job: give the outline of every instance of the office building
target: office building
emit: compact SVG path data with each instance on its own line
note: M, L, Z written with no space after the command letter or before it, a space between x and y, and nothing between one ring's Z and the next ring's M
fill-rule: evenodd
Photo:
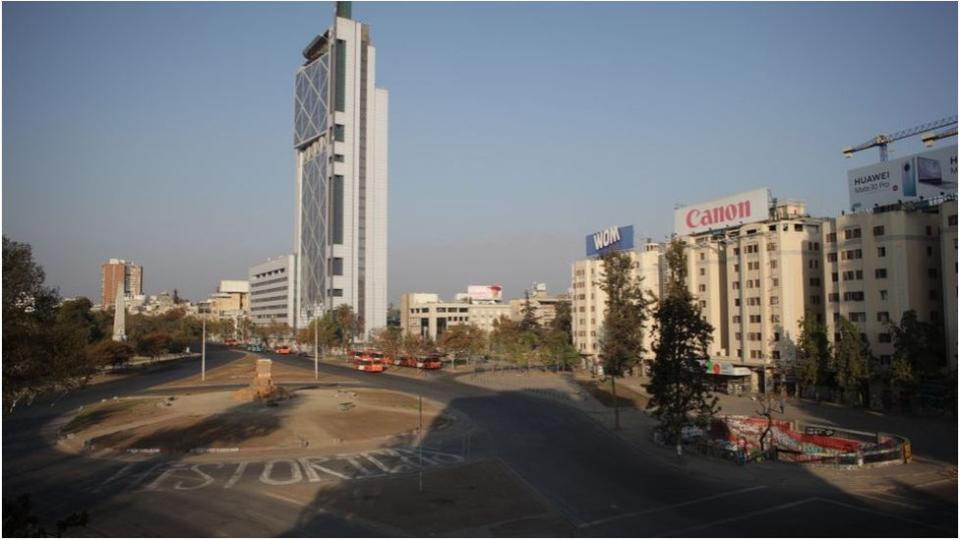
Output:
M400 296L400 305L399 309L400 315L400 324L403 334L414 333L409 326L409 319L408 315L411 307L421 304L436 303L440 302L439 295L432 293L405 293Z
M101 304L104 309L113 306L116 302L116 295L119 290L123 290L124 296L131 297L143 294L143 269L140 265L120 259L111 258L105 263L101 265ZM122 283L122 289L117 287Z
M364 322L366 332L386 325L387 297L387 160L388 96L386 90L376 87L376 55L369 26L352 20L350 2L338 2L334 25L310 42L303 52L304 62L296 74L294 140L296 159L296 193L294 290L292 324L300 328L317 316L342 304L349 304Z
M247 315L249 311L249 304L250 286L248 281L242 280L221 280L215 293L208 298L206 311L216 318L229 318L236 319Z
M417 335L435 340L439 339L447 329L453 326L464 324L469 324L477 327L486 332L494 331L494 322L501 318L510 318L510 306L503 304L484 303L450 302L437 301L424 303L410 304L406 311L401 313L402 323L405 333Z
M249 292L249 318L254 325L274 324L285 324L293 326L294 318L294 279L295 257L291 254L270 259L250 268L248 274Z

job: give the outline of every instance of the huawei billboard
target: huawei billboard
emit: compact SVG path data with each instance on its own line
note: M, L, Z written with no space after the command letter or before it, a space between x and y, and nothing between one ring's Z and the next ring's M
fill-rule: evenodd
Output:
M702 203L682 207L675 210L675 221L674 232L679 235L689 235L714 230L718 230L753 222L766 220L769 216L770 197L768 188L763 188Z
M861 210L903 202L953 195L957 194L957 144L925 152L848 171L848 184L851 210Z

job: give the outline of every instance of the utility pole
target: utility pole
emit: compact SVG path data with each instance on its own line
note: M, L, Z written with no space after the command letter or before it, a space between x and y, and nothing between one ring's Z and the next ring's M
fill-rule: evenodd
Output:
M314 326L314 344L315 376L315 380L319 380L318 363L318 320L316 318L313 322Z
M422 494L423 488L423 445L422 422L422 396L418 394L418 424L419 446L419 490Z
M202 320L202 332L201 355L201 381L205 381L205 356L206 334L206 316Z

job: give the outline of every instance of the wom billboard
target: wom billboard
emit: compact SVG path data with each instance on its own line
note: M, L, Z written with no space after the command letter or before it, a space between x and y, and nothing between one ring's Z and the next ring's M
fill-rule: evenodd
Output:
M702 203L686 206L675 210L675 219L674 230L677 235L687 235L714 230L718 230L747 223L765 220L769 217L770 196L767 187Z
M603 255L610 252L617 251L630 250L634 248L634 228L631 226L611 227L586 236L586 255L589 257Z
M957 193L957 145L952 145L909 156L848 171L848 184L851 210L861 210L903 202L934 198Z

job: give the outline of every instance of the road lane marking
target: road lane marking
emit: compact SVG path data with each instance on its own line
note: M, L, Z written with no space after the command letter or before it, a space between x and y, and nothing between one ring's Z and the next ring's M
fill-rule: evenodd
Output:
M247 466L252 461L242 461L238 463L237 468L233 474L225 484L223 489L230 489L241 478L245 471Z
M613 516L579 524L578 527L583 528L604 524L616 521L683 507L731 496L765 489L769 486L761 485L741 489L717 494L688 501L671 505L652 508L645 510L620 514Z
M741 515L723 519L691 527L676 530L656 536L663 537L674 536L689 537L691 532L705 529L754 517L761 515L786 509L817 501L822 499L814 497L801 500L747 513Z
M129 463L121 468L93 490L94 493L99 492L104 486L125 476L129 471L132 468L137 464L135 463Z
M888 504L897 505L916 510L922 510L922 507L907 503L901 502L891 499L885 499L880 497L868 495L864 494L860 492L852 492L851 494L858 498L868 499Z

